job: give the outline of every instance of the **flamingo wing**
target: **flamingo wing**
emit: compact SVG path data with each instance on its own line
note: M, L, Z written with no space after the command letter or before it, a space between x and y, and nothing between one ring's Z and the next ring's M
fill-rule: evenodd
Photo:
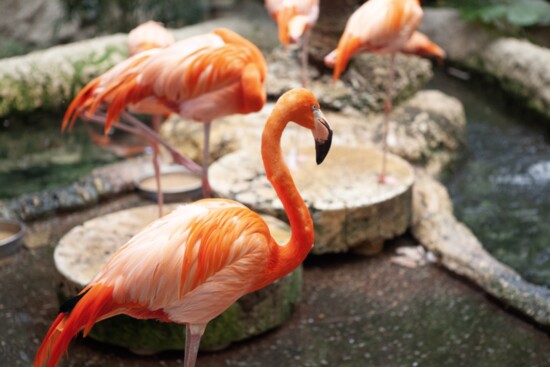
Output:
M219 314L240 297L253 289L256 276L266 269L271 238L268 227L259 215L238 203L219 199L209 199L182 206L148 226L117 251L88 287L92 289L98 285L113 287L113 301L120 305L140 305L149 311L163 311L170 320L182 323L208 321Z
M131 30L128 35L128 46L130 55L134 55L140 52L156 48L165 48L175 43L175 38L162 24L154 21L148 21Z

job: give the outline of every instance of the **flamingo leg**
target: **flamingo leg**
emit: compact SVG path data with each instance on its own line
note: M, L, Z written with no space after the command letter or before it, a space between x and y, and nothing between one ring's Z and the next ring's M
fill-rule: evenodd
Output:
M208 178L209 154L210 135L211 127L211 121L204 123L204 142L203 151L202 174L202 190L204 198L210 198L212 193Z
M159 217L162 217L163 211L164 198L162 191L160 175L160 167L159 160L160 148L158 142L154 141L150 141L153 154L152 155L152 161L154 169L156 183L157 189L157 201L158 205ZM161 117L158 115L153 115L152 122L153 130L158 133L160 127L161 121Z
M301 79L302 87L307 88L308 82L308 50L310 35L310 31L308 30L306 31L305 31L302 37L301 58Z
M392 111L392 97L393 83L395 71L395 53L390 54L389 67L388 79L386 87L386 100L384 106L383 136L383 151L382 168L381 173L379 177L378 182L382 184L386 183L386 174L387 152L388 148L387 143L388 128L390 115Z
M184 363L184 367L194 367L195 365L200 343L200 341L206 327L206 325L200 325L192 324L194 325L186 324L185 352Z
M175 162L189 169L191 172L196 173L201 172L202 168L192 160L182 155L177 149L167 142L155 132L149 128L142 122L133 116L126 112L122 116L129 122L142 132L147 135L147 137L165 147L170 153L174 161Z

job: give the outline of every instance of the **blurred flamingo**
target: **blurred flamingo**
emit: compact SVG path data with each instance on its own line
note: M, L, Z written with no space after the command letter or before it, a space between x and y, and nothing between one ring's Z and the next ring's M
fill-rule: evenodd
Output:
M237 202L223 199L205 199L180 207L149 225L116 252L100 272L78 296L61 306L60 313L48 331L37 353L34 363L35 367L55 367L71 340L81 329L87 334L95 322L120 314L125 314L138 318L186 324L185 367L194 367L202 334L208 322L220 314L244 294L260 289L294 270L304 259L312 247L314 240L313 223L307 207L296 188L289 171L282 158L280 143L282 132L290 120L312 132L315 141L318 165L322 162L330 148L332 132L320 109L315 97L306 89L295 89L284 94L277 102L264 128L262 139L261 153L267 177L272 184L289 218L292 234L287 244L279 245L271 236L268 226L259 215Z
M316 23L319 13L319 0L265 0L265 5L270 14L276 21L278 28L279 41L286 47L290 44L301 43L302 52L301 63L301 81L303 87L307 87L308 75L307 77L308 50L309 38L311 29Z
M96 112L101 105L106 105L107 115L98 117L100 121L105 123L105 132L122 116L129 124L118 123L117 127L140 134L168 149L176 162L195 172L201 169L198 165L182 155L155 132L133 116L125 112L126 108L133 112L157 115L165 115L176 113L183 117L203 123L205 139L202 169L203 195L209 198L211 191L208 179L209 141L211 121L216 118L237 113L244 114L259 111L264 105L266 97L264 81L267 69L263 56L256 46L244 38L227 29L216 29L210 33L196 36L177 42L171 46L163 49L157 48L143 51L118 64L83 88L70 105L63 120L63 130L71 126L78 115L93 121L98 119Z
M387 126L392 107L392 93L394 74L395 54L403 48L421 22L423 14L419 0L369 0L353 13L347 23L337 48L325 57L325 64L330 67L334 67L333 80L337 80L345 68L349 59L353 54L363 51L367 51L379 54L390 54L389 73L386 91L385 112L383 135L383 156L382 169L379 178L379 183L386 183Z

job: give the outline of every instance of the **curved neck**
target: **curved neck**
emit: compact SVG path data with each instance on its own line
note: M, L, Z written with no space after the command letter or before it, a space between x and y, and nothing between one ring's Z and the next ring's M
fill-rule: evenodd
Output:
M289 220L292 232L290 240L285 245L279 245L273 240L273 249L269 265L269 272L277 279L295 269L306 257L313 245L314 239L314 232L313 223L308 209L298 191L283 157L280 144L282 133L289 120L283 107L276 106L266 124L262 138L262 157L267 177L273 186L284 208Z

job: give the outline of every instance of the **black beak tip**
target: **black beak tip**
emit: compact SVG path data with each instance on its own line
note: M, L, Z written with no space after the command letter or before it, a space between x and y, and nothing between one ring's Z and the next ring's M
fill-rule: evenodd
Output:
M315 146L316 148L316 161L317 165L319 165L323 162L327 155L330 149L332 140L332 130L329 130L329 134L328 139L322 142L316 142Z

